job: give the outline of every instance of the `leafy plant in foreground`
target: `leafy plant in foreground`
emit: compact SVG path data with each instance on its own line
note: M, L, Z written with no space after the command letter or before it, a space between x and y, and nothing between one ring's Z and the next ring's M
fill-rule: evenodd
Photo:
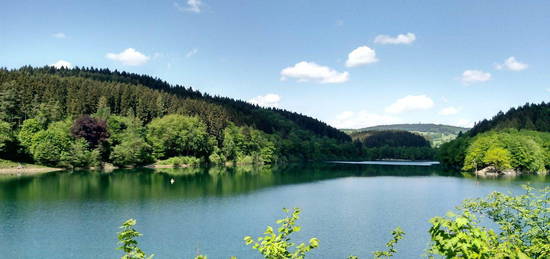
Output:
M517 196L511 196L497 192L493 192L485 198L466 200L459 208L460 214L448 213L446 217L436 217L431 219L432 226L429 231L432 239L432 244L428 252L433 255L441 255L447 258L550 258L550 188L536 191L530 187L523 187L527 190L525 194ZM482 217L488 219L499 227L498 232L480 225Z
M258 237L256 242L251 236L247 236L243 239L247 245L252 245L252 248L257 250L267 259L279 259L283 258L296 259L304 258L309 251L319 246L319 241L316 237L309 240L309 244L302 243L296 246L296 244L291 241L290 235L295 232L298 232L302 229L294 224L298 221L301 210L295 207L288 217L276 221L280 226L276 231L270 226L267 227L263 237ZM284 213L289 213L289 209L283 209Z
M154 255L147 256L138 246L138 242L134 239L136 238L142 235L142 234L133 228L136 223L136 219L130 219L125 221L121 227L122 231L118 233L118 239L121 246L117 248L121 250L126 254L121 257L121 259L145 259L143 258L151 259Z

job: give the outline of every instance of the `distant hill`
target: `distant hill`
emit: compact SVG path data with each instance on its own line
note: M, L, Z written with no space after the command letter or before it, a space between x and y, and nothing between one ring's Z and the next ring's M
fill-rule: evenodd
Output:
M447 134L451 134L458 135L459 132L465 132L469 130L469 128L459 127L447 125L437 124L433 124L429 123L427 124L403 124L381 125L375 126L358 129L343 129L341 130L349 134L355 132L368 131L379 130L377 131L384 130L396 130L424 132L442 133Z
M459 127L447 125L437 124L395 124L391 125L381 125L363 128L361 129L342 129L342 131L352 136L360 132L373 131L385 131L389 130L406 131L419 134L424 137L434 146L438 146L442 144L450 141L457 137L460 132L464 133L469 130L469 128Z
M412 133L408 131L396 130L374 130L370 131L355 132L351 134L353 140L357 140L362 142L366 147L382 147L386 146L393 147L430 147L430 144L427 139L420 135L416 133Z

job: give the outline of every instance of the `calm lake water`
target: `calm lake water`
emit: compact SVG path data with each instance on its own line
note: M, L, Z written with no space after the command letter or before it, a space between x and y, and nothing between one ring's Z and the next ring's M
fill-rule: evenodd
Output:
M445 173L437 166L404 166L330 163L324 164L292 166L277 169L255 168L221 169L217 168L201 169L118 170L110 173L88 172L57 172L34 176L0 176L0 253L2 258L118 258L122 253L114 249L117 245L116 233L120 224L128 218L137 218L137 229L145 235L138 240L146 252L156 254L155 258L192 258L199 252L214 258L227 258L232 255L242 258L259 258L255 251L244 245L243 236L250 235L256 237L283 215L281 208L299 207L304 210L298 224L304 227L295 237L295 241L306 241L311 237L320 238L320 247L312 253L312 258L344 258L351 254L372 259L371 251L384 248L393 228L400 225L407 234L398 245L398 258L416 258L422 255L428 243L428 219L437 215L443 215L466 198L481 197L493 191L521 193L521 185L528 183L536 187L549 186L549 177L523 177L511 179L478 179Z

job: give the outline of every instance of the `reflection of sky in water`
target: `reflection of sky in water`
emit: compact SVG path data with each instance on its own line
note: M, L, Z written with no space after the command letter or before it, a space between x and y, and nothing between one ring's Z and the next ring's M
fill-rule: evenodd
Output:
M59 172L42 175L0 178L0 250L6 258L112 258L121 254L115 250L117 226L124 220L131 217L139 219L137 229L145 234L140 240L145 250L157 254L156 258L193 258L197 249L213 258L226 258L232 254L244 259L257 255L241 241L244 235L258 235L282 215L280 209L284 207L301 207L304 214L298 223L304 228L296 237L300 242L314 236L321 240L321 245L312 258L345 258L352 253L369 259L373 250L382 249L394 227L401 226L407 234L398 247L400 258L416 258L422 254L427 242L428 219L437 215L442 215L465 199L483 196L493 191L521 192L521 184L530 183L535 186L548 186L548 177L533 176L529 177L486 179L458 176L441 171L438 166L406 166L331 164L306 165L299 165L276 168L207 168L117 170L111 173L85 172ZM170 179L175 179L174 184L170 184Z

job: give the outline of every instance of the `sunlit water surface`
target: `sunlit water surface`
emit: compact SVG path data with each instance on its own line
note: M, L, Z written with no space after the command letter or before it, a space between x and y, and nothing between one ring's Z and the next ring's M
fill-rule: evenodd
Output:
M198 169L118 170L110 173L88 172L58 172L33 176L0 176L0 252L2 258L118 258L122 253L116 249L118 226L127 218L137 218L137 229L145 235L138 240L146 252L156 254L155 258L193 258L198 252L213 258L227 258L232 255L242 258L258 258L258 254L243 243L243 237L247 235L257 236L282 215L281 208L302 207L303 212L298 224L304 226L294 239L301 242L313 237L320 238L320 247L312 253L312 258L344 258L352 254L371 259L371 251L384 248L393 228L400 225L407 234L397 247L399 253L396 258L417 258L423 254L428 243L428 219L437 215L443 215L466 198L481 197L493 191L520 193L522 184L528 183L536 187L549 186L549 178L537 176L513 178L481 179L443 172L438 166L409 166L328 163L324 164L290 166L283 168L245 168L231 169L209 168Z

